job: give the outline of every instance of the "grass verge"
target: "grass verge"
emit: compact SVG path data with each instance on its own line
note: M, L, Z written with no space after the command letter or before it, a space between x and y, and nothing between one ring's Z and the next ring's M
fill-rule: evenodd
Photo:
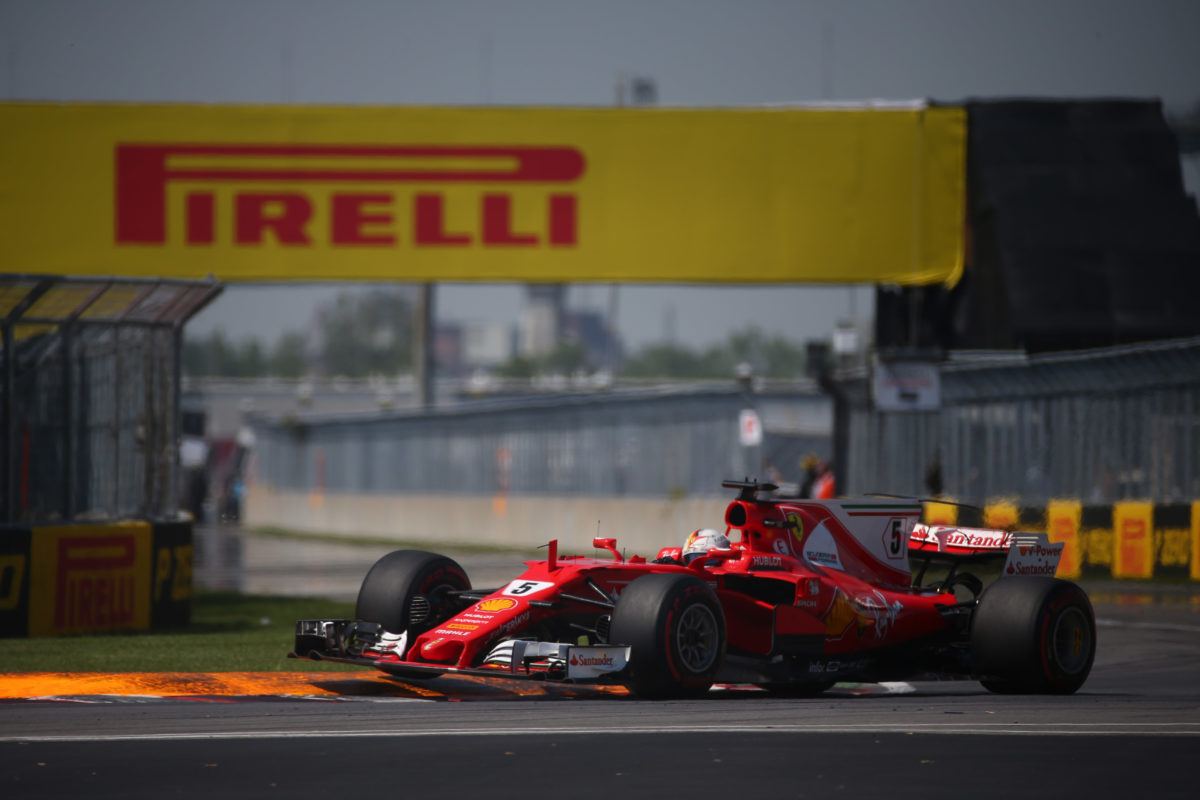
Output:
M286 658L293 644L295 621L304 618L348 618L354 615L354 604L315 599L243 595L229 592L200 592L195 599L191 626L181 629L147 632L20 639L0 639L0 672L216 672L239 671L338 671L362 669L345 665Z

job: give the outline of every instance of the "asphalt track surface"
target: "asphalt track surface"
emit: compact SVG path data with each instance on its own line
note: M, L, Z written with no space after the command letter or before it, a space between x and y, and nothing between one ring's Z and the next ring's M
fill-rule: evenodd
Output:
M700 701L646 702L624 692L452 677L405 683L371 673L301 673L291 676L149 676L117 690L73 676L38 676L33 685L54 696L38 698L14 676L0 676L0 798L262 797L281 796L489 797L799 797L1189 797L1200 796L1196 775L1200 742L1200 591L1088 586L1098 617L1098 655L1091 677L1079 693L1065 697L994 696L971 682L844 685L814 699L781 699L743 688L717 689Z

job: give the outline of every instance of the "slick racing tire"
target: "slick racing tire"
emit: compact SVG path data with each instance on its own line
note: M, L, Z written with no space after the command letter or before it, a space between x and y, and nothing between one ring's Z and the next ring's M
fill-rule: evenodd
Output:
M1071 582L1043 576L1014 576L1000 579L984 592L972 618L970 640L973 671L989 691L1005 694L1070 694L1079 689L1087 679L1095 657L1096 637L1094 613L1088 597L1081 588Z
M641 697L657 699L701 696L710 688L723 664L726 638L725 620L721 606L714 593L705 582L694 576L678 574L652 574L636 579L621 594L612 615L609 642L630 646L628 688Z
M452 615L461 606L447 593L457 590L469 590L471 585L465 571L452 559L432 553L413 550L399 550L385 555L374 564L364 579L357 598L355 618L380 624L391 633L410 632L409 641Z

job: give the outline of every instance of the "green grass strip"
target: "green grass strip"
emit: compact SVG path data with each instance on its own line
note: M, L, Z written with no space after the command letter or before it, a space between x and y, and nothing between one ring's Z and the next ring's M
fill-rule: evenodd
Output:
M162 631L0 640L0 672L57 672L80 671L127 672L334 671L361 669L345 665L286 658L292 647L296 620L307 618L353 618L354 604L317 599L242 595L230 592L199 592L194 600L192 624L186 628Z

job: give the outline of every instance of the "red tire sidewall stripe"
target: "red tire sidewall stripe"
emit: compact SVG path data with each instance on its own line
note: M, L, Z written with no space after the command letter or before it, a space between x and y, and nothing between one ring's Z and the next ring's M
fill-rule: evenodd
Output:
M673 632L674 624L682 598L676 597L666 615L663 632L664 640L664 650L668 667L673 678L678 682L682 683L683 679L678 666Z

